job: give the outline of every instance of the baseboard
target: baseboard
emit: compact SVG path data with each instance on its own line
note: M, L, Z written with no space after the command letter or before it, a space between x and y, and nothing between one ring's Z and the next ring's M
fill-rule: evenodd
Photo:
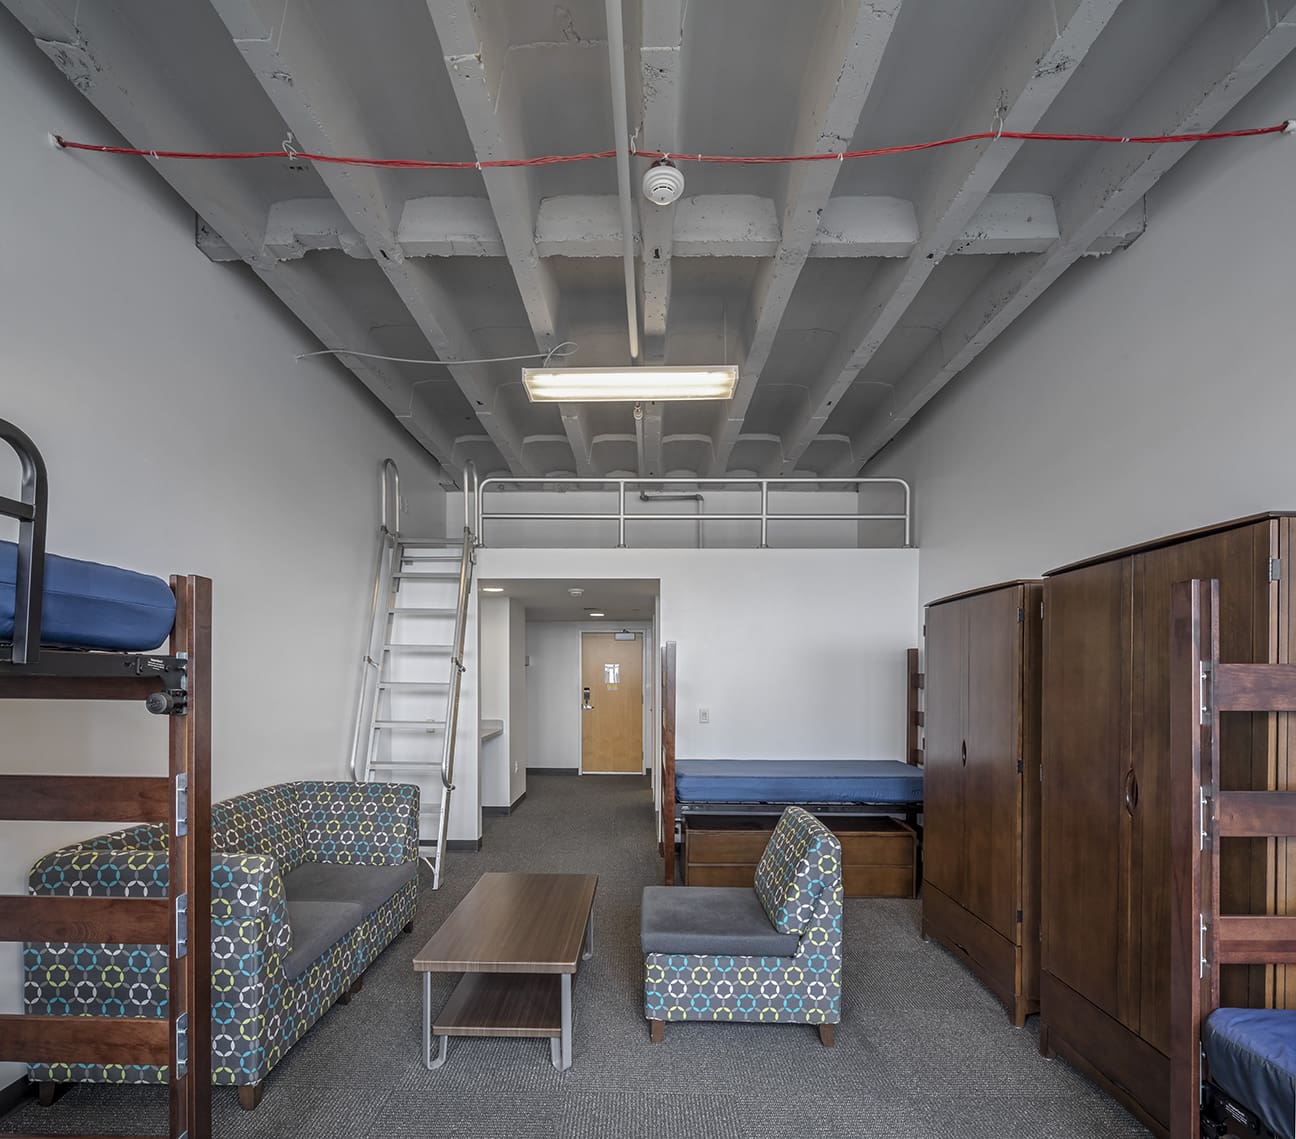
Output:
M509 805L505 806L493 805L483 805L481 809L484 816L509 816L521 803L525 798L526 794L524 791L520 796Z
M515 810L519 807L526 797L526 792L524 791L510 804L509 811L511 812Z
M463 840L447 839L447 851L457 851L480 852L482 845L482 840L480 837L474 840Z
M575 776L580 774L580 767L568 768L546 768L527 767L527 772L528 776L537 775L564 775Z
M21 1103L32 1095L35 1087L26 1076L22 1076L10 1084L0 1089L0 1118L13 1110Z

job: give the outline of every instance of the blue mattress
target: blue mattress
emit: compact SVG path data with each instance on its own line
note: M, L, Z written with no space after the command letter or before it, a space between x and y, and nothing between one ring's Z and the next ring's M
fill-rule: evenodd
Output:
M1202 1035L1211 1080L1230 1096L1259 1115L1270 1129L1282 1139L1296 1139L1296 1011L1223 1008L1212 1012L1203 1026Z
M47 554L45 562L41 628L42 645L126 652L147 652L159 647L167 638L175 621L175 598L168 584L159 578L96 563ZM13 639L18 546L11 542L0 542L0 643Z
M676 761L676 797L679 802L760 803L849 803L894 804L921 802L923 797L923 770L898 761L836 760L766 760L702 759Z

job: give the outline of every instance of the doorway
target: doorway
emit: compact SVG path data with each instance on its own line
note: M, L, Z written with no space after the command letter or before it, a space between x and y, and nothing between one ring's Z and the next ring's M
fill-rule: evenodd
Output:
M642 632L581 632L581 774L601 773L643 774L644 695L643 672L644 641Z

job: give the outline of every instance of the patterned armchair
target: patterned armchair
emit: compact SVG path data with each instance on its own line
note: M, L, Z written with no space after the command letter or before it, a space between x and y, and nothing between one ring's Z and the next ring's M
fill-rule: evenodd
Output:
M725 1020L815 1024L826 1047L834 1043L834 1025L841 1020L842 899L841 846L829 829L799 806L785 809L757 866L754 889L710 887L647 887L644 892L640 935L645 956L645 1010L654 1043L662 1041L667 1020Z
M216 1085L237 1085L244 1108L259 1104L264 1078L288 1050L335 1001L347 1001L372 961L414 918L417 891L418 789L411 785L299 782L273 786L212 805L212 1080ZM166 1017L169 959L167 946L30 943L24 947L24 1002L30 1014ZM164 897L168 889L167 827L140 826L92 839L44 856L30 871L29 891L37 895ZM52 1102L56 1083L65 1082L166 1083L167 1068L116 1064L31 1064L28 1079L40 1083L41 1102Z

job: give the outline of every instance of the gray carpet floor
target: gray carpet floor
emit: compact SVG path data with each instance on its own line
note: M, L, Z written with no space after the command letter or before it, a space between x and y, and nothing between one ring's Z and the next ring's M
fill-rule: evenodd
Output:
M444 887L434 894L426 876L415 933L398 939L369 970L364 990L347 1006L334 1006L270 1075L261 1107L242 1113L231 1088L214 1089L214 1135L376 1139L551 1136L752 1139L790 1135L980 1137L1134 1137L1148 1134L1131 1116L1065 1064L1040 1058L1033 1017L1025 1030L1014 1030L997 1001L944 950L919 938L919 902L899 900L847 901L843 1019L834 1049L822 1048L812 1027L790 1025L682 1024L668 1026L664 1045L651 1046L643 1014L638 922L640 889L660 880L647 781L638 777L531 777L526 799L509 818L487 818L482 852L449 855ZM420 1057L420 983L411 968L411 957L486 870L577 871L598 873L595 954L575 980L573 1067L563 1074L552 1068L545 1040L453 1039L445 1068L427 1072ZM83 1133L165 1132L165 1093L158 1089L80 1085L47 1110L27 1102L0 1123L0 1132ZM456 978L435 977L434 999L448 997Z

